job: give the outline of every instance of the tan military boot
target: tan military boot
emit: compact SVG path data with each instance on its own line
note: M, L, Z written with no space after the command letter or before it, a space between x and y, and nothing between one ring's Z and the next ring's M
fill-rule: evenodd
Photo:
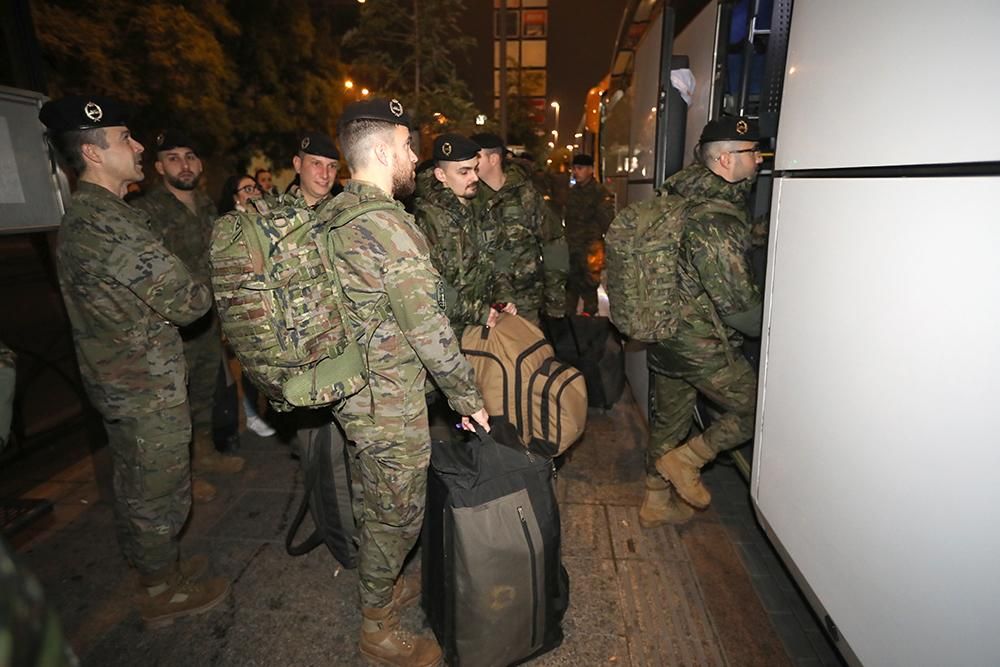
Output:
M193 451L191 459L192 470L199 473L236 473L241 471L245 464L244 458L237 456L220 454L215 448L214 443L210 435L205 433L196 433L193 440Z
M677 497L671 485L658 475L647 475L643 502L639 512L639 523L642 528L649 529L665 524L682 524L694 517L695 509Z
M672 484L683 500L697 508L704 509L711 503L711 494L701 481L700 470L705 464L714 459L714 453L709 449L702 436L698 435L692 438L685 444L672 450L657 460L655 465L658 472Z
M215 499L217 492L215 486L202 479L192 477L192 496L194 501L198 503L208 503Z
M419 577L415 576L407 576L400 574L393 588L392 604L396 610L400 610L409 606L419 598L421 593L421 582Z
M361 653L370 663L392 667L434 667L440 664L442 657L441 649L433 639L415 636L399 627L399 622L395 607L392 603L384 607L378 608L366 607L362 609L363 621L359 648Z
M182 573L180 568L176 564L153 574L140 576L140 585L144 590L145 594L139 602L139 612L146 629L155 629L171 625L176 619L209 611L224 601L230 590L229 582L218 577L199 582L189 580Z

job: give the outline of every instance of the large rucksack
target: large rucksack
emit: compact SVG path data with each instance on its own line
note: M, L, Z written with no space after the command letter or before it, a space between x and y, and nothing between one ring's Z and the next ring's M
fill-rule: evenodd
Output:
M557 359L551 346L537 327L521 317L500 312L494 327L476 326L467 327L461 340L461 350L475 371L476 382L489 414L503 417L514 426L523 445L540 454L551 457L558 456L580 438L586 425L587 409L587 387L585 379L579 370Z
M391 202L377 201L358 204L338 211L336 198L325 205L327 213L335 213L332 219L321 210L313 216L280 201L273 205L255 199L253 211L228 213L215 223L210 253L214 294L223 332L247 375L278 410L329 405L360 391L368 382L363 353L349 325L339 278L327 250L326 241L336 237L325 233L371 211L390 208Z
M635 340L653 342L670 338L677 328L677 272L680 244L689 203L680 196L658 192L655 197L628 205L615 217L605 236L608 297L612 319L621 333Z

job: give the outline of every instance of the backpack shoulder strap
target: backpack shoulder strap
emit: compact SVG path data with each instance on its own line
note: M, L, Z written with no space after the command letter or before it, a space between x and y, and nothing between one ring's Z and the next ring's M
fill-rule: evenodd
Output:
M344 226L348 224L358 217L375 211L396 209L396 205L392 202L384 200L370 200L347 208L341 211L328 223L330 228L336 229Z

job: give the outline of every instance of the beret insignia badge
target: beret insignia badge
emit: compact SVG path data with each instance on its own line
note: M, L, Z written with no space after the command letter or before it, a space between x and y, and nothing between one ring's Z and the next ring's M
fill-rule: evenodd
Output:
M441 148L442 152L445 156L451 156L453 148L450 142L444 142Z
M84 106L84 113L92 122L100 122L103 116L103 111L99 105L91 101Z
M736 132L741 135L744 135L748 133L749 129L748 123L743 120L739 120L736 125Z
M303 138L300 144L300 149L304 151L304 150L308 149L309 146L311 142L310 137L307 137Z
M396 99L392 99L389 103L389 109L392 114L397 117L401 117L404 111L401 103Z

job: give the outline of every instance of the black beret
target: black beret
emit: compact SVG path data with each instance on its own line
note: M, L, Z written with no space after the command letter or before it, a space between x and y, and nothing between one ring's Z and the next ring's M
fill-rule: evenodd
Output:
M720 141L740 141L755 142L759 141L759 130L757 122L747 118L727 116L709 122L703 130L698 143L703 144Z
M478 133L472 135L470 138L478 144L482 149L504 149L504 142L498 135L491 133Z
M300 136L298 147L299 151L308 154L315 155L335 160L340 160L340 155L332 139L326 134L319 132L306 132Z
M586 154L578 154L573 157L572 161L572 165L577 166L585 166L594 167L594 160L593 156Z
M158 152L170 150L176 148L189 148L196 154L199 152L193 140L187 134L182 131L174 129L166 129L157 135L155 139L155 148Z
M354 120L376 120L401 125L411 129L414 125L411 118L402 105L397 99L375 98L374 99L355 102L345 108L338 123L338 130Z
M474 141L460 134L454 133L447 133L437 137L434 142L433 151L434 161L462 161L471 159L478 156L480 145Z
M118 126L127 126L133 111L131 106L113 98L97 95L86 96L72 95L56 100L50 100L43 105L39 113L39 120L50 130L56 132L66 132Z

